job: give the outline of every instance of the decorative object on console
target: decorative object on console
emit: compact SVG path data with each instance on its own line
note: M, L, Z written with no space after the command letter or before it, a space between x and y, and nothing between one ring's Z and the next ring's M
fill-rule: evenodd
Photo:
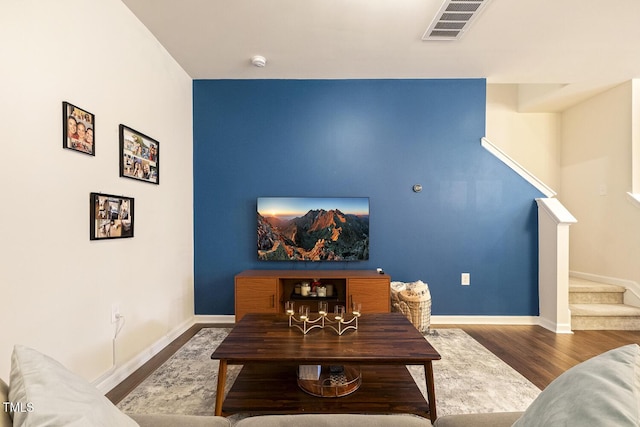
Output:
M125 177L155 184L159 184L159 142L149 137L122 124L119 125L120 140L120 177Z
M302 282L300 286L301 292L300 294L305 297L309 295L311 289L310 284L309 282Z
M134 198L98 193L90 193L90 240L97 240L134 237Z
M88 112L68 102L62 102L63 134L63 148L74 150L89 155L95 156L95 118L94 114Z
M365 197L310 198L306 197L262 197L257 199L257 237L258 259L268 261L360 261L369 259L369 199Z
M334 316L332 320L329 316L327 301L318 301L318 315L313 320L310 315L310 307L307 305L302 305L298 307L298 318L295 317L295 301L285 301L285 312L288 316L289 327L296 327L306 335L310 331L317 328L324 329L325 327L333 330L341 336L346 330L358 330L358 319L361 315L362 303L352 303L351 319L347 320L345 306L337 304L334 308Z
M334 293L334 285L332 284L325 284L326 292L326 296L328 297L332 297Z

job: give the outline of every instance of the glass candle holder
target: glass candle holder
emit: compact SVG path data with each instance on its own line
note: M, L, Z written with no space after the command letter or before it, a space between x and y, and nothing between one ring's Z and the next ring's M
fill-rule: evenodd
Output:
M361 311L362 305L363 304L354 302L352 305L352 313L355 317L359 317L361 315Z
M340 321L342 321L344 318L345 310L345 306L341 305L336 305L334 309L335 319L335 320Z
M288 315L293 315L295 312L295 305L294 301L286 301L285 304L285 313Z
M319 301L318 304L318 314L322 316L326 315L328 310L328 305L327 301Z
M309 316L309 306L305 305L303 305L299 307L299 315L301 320L307 320Z

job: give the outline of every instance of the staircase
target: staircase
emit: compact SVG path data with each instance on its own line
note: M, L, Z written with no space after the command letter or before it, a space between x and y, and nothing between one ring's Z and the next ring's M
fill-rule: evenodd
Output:
M626 289L622 286L612 285L571 277L569 277L569 307L571 311L571 322L572 330L640 330L640 308L624 304L624 293Z

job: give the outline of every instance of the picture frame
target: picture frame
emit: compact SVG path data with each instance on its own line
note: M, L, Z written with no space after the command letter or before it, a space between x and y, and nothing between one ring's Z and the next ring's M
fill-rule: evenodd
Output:
M160 151L159 146L159 142L152 138L121 123L119 127L120 151L120 177L125 177L159 185L160 172L159 169L160 162L159 157Z
M63 148L73 150L87 155L95 156L95 115L82 108L76 106L68 102L62 101L63 139Z
M134 204L134 198L101 193L92 192L90 195L90 240L99 240L123 238L129 238L134 237L134 221L135 217Z

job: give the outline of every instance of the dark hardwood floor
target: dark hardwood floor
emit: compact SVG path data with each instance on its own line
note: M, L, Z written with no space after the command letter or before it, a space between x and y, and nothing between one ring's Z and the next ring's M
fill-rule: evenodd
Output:
M104 395L111 401L116 404L124 398L155 370L165 362L195 335L200 329L210 327L225 327L232 328L234 324L209 324L203 323L194 325L173 341L166 347L114 388Z
M458 326L538 387L542 389L562 373L568 369L588 359L604 352L624 345L633 343L640 344L640 331L576 331L572 334L556 334L539 326L504 326L482 325L466 325Z
M451 328L458 328L462 329L493 353L538 387L542 389L566 370L596 355L620 346L633 343L640 344L640 331L576 331L572 334L556 334L539 326L464 325L433 325L434 329ZM120 401L201 329L205 327L233 327L233 325L207 324L197 324L188 330L106 395L114 404ZM434 362L434 369L437 369L437 362Z

